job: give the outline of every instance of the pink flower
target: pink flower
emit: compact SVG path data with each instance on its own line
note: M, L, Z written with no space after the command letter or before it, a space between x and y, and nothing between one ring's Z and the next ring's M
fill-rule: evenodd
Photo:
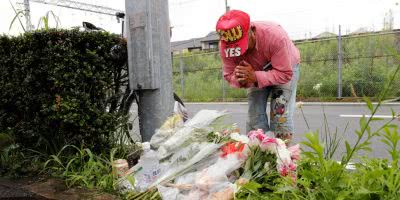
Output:
M289 164L285 163L278 163L277 168L278 171L281 176L288 176L290 173L293 177L293 174L295 174L297 167L295 163L291 162Z
M254 130L249 132L248 134L249 140L250 138L249 145L252 146L258 146L262 140L263 141L266 137L266 135L265 135L263 130L261 129L257 129L259 130Z
M271 153L277 153L278 149L286 149L286 145L285 144L281 139L277 138L271 138L267 137L261 142L260 147L264 152L266 150Z
M295 145L288 148L288 150L289 150L291 154L291 158L294 160L300 160L300 152L301 154L300 145L298 144Z
M290 162L288 167L290 167L288 168L292 171L296 171L297 167L295 163L294 162Z
M260 147L262 151L267 151L271 153L275 153L277 152L278 142L277 144L277 139L275 138L266 138L261 142Z
M257 129L259 130L253 130L248 133L249 138L250 137L254 137L261 141L267 136L265 135L263 130L261 129Z
M278 169L279 174L282 176L287 176L289 174L289 170L287 166L285 165L281 165Z

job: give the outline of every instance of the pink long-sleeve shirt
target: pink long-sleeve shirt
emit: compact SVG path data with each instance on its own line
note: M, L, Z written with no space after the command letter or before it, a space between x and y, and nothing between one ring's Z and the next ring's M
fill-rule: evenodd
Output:
M253 66L257 80L257 86L261 88L274 85L285 84L291 80L293 73L293 66L300 63L300 55L299 51L295 46L284 29L278 24L271 22L254 22L250 23L256 27L256 43L255 48L251 52L247 52L243 55L238 57L225 57L225 54L220 47L220 53L223 64L223 74L225 79L229 82L232 87L241 88L239 87L252 87L254 84L248 84L245 86L240 85L234 74L235 67L239 65L242 60L246 61ZM272 69L267 71L263 71L263 67L270 62L272 65Z

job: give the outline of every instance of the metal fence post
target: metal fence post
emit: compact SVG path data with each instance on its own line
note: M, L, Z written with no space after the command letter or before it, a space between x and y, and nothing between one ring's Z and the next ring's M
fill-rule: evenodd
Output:
M337 99L342 99L342 49L341 44L342 40L341 35L341 25L339 25L338 43L338 78L337 95Z
M222 85L222 101L224 102L226 97L225 84L223 70L223 66L221 71L221 75L222 79L221 77Z
M183 56L183 50L180 54L180 66L181 82L181 97L184 98L184 92L185 88L184 87L184 71Z

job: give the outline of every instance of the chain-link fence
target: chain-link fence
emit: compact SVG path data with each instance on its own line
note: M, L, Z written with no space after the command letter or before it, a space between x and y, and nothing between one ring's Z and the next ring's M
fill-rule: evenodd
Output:
M382 90L399 63L395 57L399 55L400 43L400 32L381 32L368 34L350 35L339 37L335 36L327 38L298 41L295 42L301 53L301 62L300 69L301 73L299 82L297 96L303 99L327 98L333 99L338 98L355 98L364 96L373 97L377 97ZM222 67L219 52L198 52L196 53L190 53L174 55L173 60L174 86L175 92L187 101L239 101L246 99L246 91L243 89L237 89L230 87L228 83L222 79ZM396 97L400 96L400 76L397 76L387 97ZM340 44L341 48L337 48Z

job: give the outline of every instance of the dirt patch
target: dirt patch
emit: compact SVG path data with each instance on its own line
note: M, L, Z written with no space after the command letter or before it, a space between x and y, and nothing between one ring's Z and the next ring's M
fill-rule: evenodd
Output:
M48 199L61 200L76 200L85 199L104 200L108 200L119 199L118 197L113 195L100 192L99 191L82 188L67 188L62 180L56 179L38 179L31 178L27 179L20 179L16 180L6 179L0 179L0 199L33 199L44 200Z
M26 199L37 200L47 200L47 198L41 196L21 188L7 187L9 186L0 185L0 199L9 199L22 200Z

